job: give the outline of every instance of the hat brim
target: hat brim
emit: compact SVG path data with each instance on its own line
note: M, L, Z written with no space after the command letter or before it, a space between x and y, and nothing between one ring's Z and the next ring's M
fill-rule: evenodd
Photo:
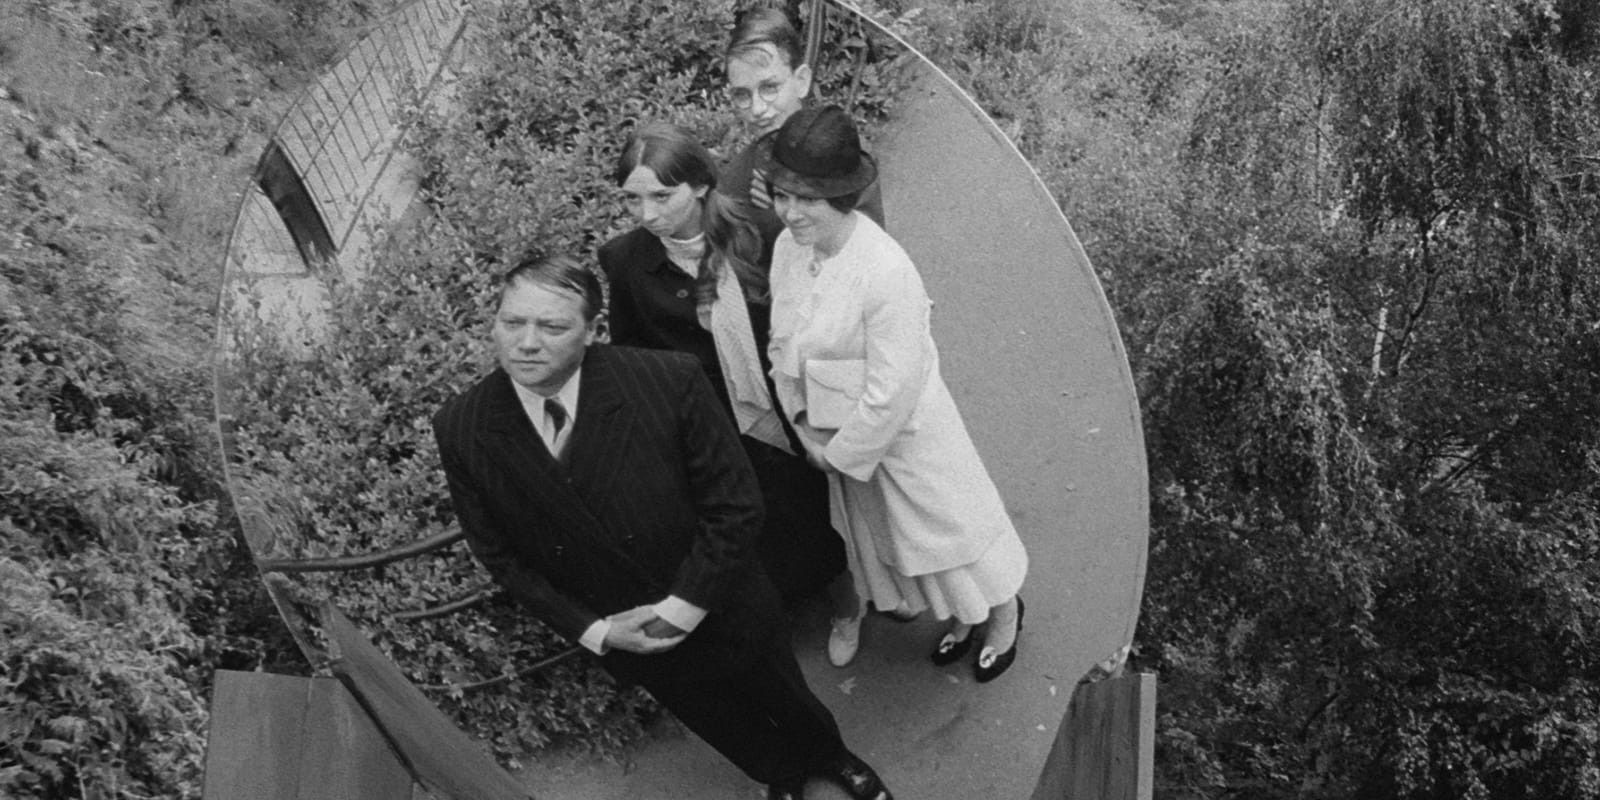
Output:
M772 187L795 197L825 199L843 196L859 192L871 185L877 179L877 165L870 154L862 152L860 164L854 172L841 176L809 176L801 174L779 163L773 156L773 150L777 135L769 135L758 141L754 167L762 172Z

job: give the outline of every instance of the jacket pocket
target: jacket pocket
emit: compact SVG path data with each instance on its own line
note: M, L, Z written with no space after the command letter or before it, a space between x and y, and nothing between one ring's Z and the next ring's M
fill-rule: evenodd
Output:
M808 359L805 363L805 398L807 421L811 426L820 429L837 429L843 426L854 412L865 385L866 363L864 359Z

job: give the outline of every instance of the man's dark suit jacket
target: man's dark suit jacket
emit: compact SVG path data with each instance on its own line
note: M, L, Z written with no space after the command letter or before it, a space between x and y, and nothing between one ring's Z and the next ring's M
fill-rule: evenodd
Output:
M507 374L499 369L445 404L432 420L454 506L471 549L499 584L558 633L574 641L598 618L676 595L710 612L681 644L666 653L643 656L614 650L601 657L603 665L620 679L635 681L705 679L739 670L774 639L781 613L775 593L750 548L763 520L759 490L736 433L693 357L680 353L591 345L583 361L576 418L561 462L552 457L527 416Z

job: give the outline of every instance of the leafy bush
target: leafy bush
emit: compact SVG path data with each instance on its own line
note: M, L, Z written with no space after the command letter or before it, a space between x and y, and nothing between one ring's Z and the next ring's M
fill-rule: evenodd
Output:
M227 548L226 532L219 546L211 500L185 495L182 485L194 479L193 422L169 415L150 392L161 384L135 372L107 343L128 340L115 312L121 298L107 279L106 265L74 247L77 237L37 217L16 228L33 239L0 279L8 303L0 312L0 519L0 703L7 709L0 745L10 766L0 771L0 791L14 797L196 793L203 711L197 688L210 676L199 668L208 644L191 631L186 615L205 589L198 581L198 561ZM13 187L21 176L6 168L3 179Z
M159 397L195 376L140 374L133 365L145 362L142 332L120 313L130 296L113 282L119 231L108 216L83 226L67 215L86 156L65 136L37 140L37 159L17 151L0 160L3 224L18 234L0 272L0 568L0 698L7 715L0 742L8 766L0 771L0 793L14 797L196 793L203 711L196 689L206 677L197 669L207 644L190 631L185 615L204 590L197 582L197 558L216 551L213 506L197 473L206 455L192 452L199 427Z
M42 571L40 564L0 557L0 662L6 723L0 742L8 766L0 769L0 791L9 797L152 796L197 796L205 714L196 679L184 665L202 646L159 590L173 587L139 581L141 577L167 578L168 561L154 557L96 551ZM2 532L8 545L22 533L13 529Z
M1599 126L1592 75L1600 60L1596 7L1566 0L1504 4L1396 2L1386 0L1070 2L1046 14L1029 0L923 2L912 22L913 42L936 53L1028 154L1084 239L1123 327L1146 415L1153 511L1149 572L1134 665L1162 673L1157 781L1170 796L1457 798L1593 797L1600 795L1593 635L1600 623L1600 576L1594 557L1600 496L1600 340L1594 327L1600 288L1594 257Z
M199 795L206 695L214 668L276 667L293 656L228 515L211 415L209 360L217 253L234 209L224 199L245 184L260 137L282 99L264 75L295 81L296 41L269 55L241 46L254 35L250 26L210 26L205 17L221 3L29 2L0 6L0 269L0 794L8 798L194 797ZM305 21L355 22L354 4L327 3ZM320 28L337 37L339 24Z
M1600 141L1600 125L1578 76L1600 58L1587 36L1551 36L1544 20L1558 19L1562 31L1592 31L1593 14L1569 3L1500 8L1347 1L1278 6L1219 37L1207 21L1194 100L1164 109L1188 130L1174 152L1176 225L1156 230L1168 251L1112 266L1121 286L1139 284L1139 295L1113 295L1126 319L1147 417L1155 514L1139 662L1163 671L1163 777L1177 794L1271 797L1595 797L1600 791L1592 632L1600 622L1594 534L1600 443L1594 303L1600 294L1591 252L1596 196L1569 186L1596 176L1576 155ZM1141 252L1120 243L1108 252L1125 256Z

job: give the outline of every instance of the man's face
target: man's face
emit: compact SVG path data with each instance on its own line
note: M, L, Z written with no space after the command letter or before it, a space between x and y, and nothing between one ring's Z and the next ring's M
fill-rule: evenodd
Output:
M650 167L640 166L635 168L621 187L625 206L639 224L658 237L691 238L700 233L702 227L700 199L707 193L709 187L695 187L686 182L671 187L663 185Z
M580 365L586 349L596 338L597 319L585 319L583 299L578 294L556 290L526 281L518 281L508 288L496 314L492 330L492 338L499 363L516 383L544 396L552 396L562 387Z
M800 109L811 88L812 75L808 64L791 69L773 45L762 43L753 51L729 59L727 63L729 100L744 121L755 128L758 135L776 130L791 116Z

